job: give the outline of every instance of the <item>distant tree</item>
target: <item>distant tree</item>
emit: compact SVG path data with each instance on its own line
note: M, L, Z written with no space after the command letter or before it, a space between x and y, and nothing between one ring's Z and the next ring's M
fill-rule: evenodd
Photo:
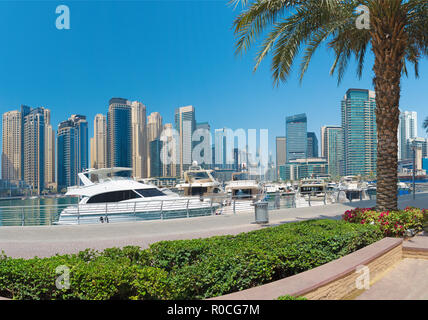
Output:
M426 117L423 123L423 127L426 131L428 134L428 117Z

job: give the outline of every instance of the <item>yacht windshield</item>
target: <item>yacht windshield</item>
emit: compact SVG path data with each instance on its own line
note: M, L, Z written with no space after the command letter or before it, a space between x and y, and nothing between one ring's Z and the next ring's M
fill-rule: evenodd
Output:
M132 190L122 190L118 191L108 192L93 196L89 199L88 199L87 203L97 203L118 202L137 198L141 198L141 196Z
M148 188L146 189L140 189L136 190L140 195L146 198L146 197L150 197L165 196L166 194L159 190L155 188Z
M187 174L190 179L192 180L196 180L209 179L209 177L207 173L205 172L188 172Z
M241 173L233 175L233 181L246 180L248 180L248 176L247 173Z

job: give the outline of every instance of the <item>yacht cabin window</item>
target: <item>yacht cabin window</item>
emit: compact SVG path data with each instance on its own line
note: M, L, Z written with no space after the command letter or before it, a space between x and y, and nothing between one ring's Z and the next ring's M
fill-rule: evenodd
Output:
M137 198L141 198L141 196L134 191L132 190L120 190L122 191L118 191L108 192L96 195L90 198L87 202L88 203L99 203L114 202L118 202Z
M209 177L206 172L188 172L187 174L189 178L194 179L192 180L209 179Z
M145 198L149 197L164 196L165 196L165 193L155 188L149 188L145 189L140 189L136 190L136 192Z

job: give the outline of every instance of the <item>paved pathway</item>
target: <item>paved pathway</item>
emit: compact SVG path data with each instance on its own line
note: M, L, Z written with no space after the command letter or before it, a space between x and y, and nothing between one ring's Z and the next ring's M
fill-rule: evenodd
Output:
M73 253L89 248L100 250L110 247L119 247L127 245L137 245L144 248L157 241L165 240L186 239L207 237L215 235L234 234L259 229L265 227L253 223L255 214L245 213L247 214L226 215L158 221L150 221L88 225L65 226L13 227L0 227L0 251L3 250L7 256L28 258L36 256L44 257L56 254ZM363 201L343 204L336 204L324 206L276 210L269 213L270 225L315 218L324 218L339 219L344 212L353 207L374 207L374 201ZM403 208L409 205L428 208L428 193L418 195L414 202L410 196L400 197L399 205Z
M356 300L428 300L428 260L422 259L405 258L401 261L390 271L367 290L357 297Z

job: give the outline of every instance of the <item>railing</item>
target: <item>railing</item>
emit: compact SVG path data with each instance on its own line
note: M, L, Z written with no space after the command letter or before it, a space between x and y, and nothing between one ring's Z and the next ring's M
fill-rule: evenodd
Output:
M68 217L68 222L76 224L89 223L107 223L123 221L156 220L161 220L221 214L235 214L254 211L253 202L261 200L267 201L269 210L323 205L372 199L376 198L368 194L368 198L361 195L355 199L347 199L345 191L328 191L320 196L313 193L309 193L303 196L298 194L260 194L249 198L237 196L233 197L229 194L215 194L204 196L203 198L193 197L181 198L166 200L114 203L90 204L81 205L75 204L34 205L20 206L0 206L0 226L14 226L47 225L57 224L63 211L62 222L67 223L66 217Z

